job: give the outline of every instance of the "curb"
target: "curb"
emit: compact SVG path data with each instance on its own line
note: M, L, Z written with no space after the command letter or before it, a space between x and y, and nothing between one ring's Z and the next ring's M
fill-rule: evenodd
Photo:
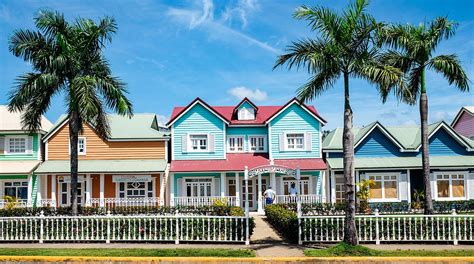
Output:
M398 262L402 261L407 262L413 261L430 263L435 262L465 262L467 263L474 262L474 257L250 257L246 258L222 257L110 257L66 256L0 256L0 261L33 261L56 262L83 261L108 261L131 262L157 262L161 261L170 262L184 262L188 263L193 262L201 263L205 262L214 263L230 262L237 263L242 263L281 262L285 263L292 262L316 262L320 261L324 262L331 261L344 261L373 262L377 261L388 262Z

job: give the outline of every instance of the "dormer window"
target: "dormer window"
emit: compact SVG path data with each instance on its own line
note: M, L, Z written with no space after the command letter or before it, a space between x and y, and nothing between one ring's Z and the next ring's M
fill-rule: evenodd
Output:
M244 107L238 110L238 120L254 120L255 118L255 109L251 108L248 108Z

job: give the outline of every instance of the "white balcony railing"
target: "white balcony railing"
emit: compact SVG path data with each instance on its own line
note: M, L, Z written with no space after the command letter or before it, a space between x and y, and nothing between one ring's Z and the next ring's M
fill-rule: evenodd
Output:
M136 206L145 207L151 207L160 206L160 197L144 197L142 198L106 198L102 199L98 198L93 198L86 202L86 206L111 208L114 207L138 207Z
M236 205L236 197L234 196L209 196L205 197L176 197L174 198L175 206L191 206L195 207L202 206L210 206L215 204L218 202L224 203L223 204L232 206Z
M0 208L13 207L19 208L32 207L32 203L26 199L21 199L14 201L8 201L4 199L0 199Z
M302 205L303 204L322 203L322 196L320 195L300 195L299 197L301 201ZM286 195L276 195L276 197L274 203L279 204L286 204L295 203L297 202L297 198L296 196Z

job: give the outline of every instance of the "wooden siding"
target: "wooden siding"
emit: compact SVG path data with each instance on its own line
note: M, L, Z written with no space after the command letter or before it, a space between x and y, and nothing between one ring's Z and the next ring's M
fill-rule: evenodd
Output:
M250 151L250 147L249 136L258 135L264 135L266 138L266 148L268 153L268 128L266 127L227 127L226 132L226 137L233 136L243 136L244 138L244 151L246 152Z
M474 152L468 152L465 146L461 144L448 133L444 128L440 128L435 134L430 137L429 144L430 142L429 151L430 155L434 156L435 155L441 156L464 155L470 155L474 156Z
M320 125L319 121L312 116L300 106L296 104L292 104L271 121L270 127L271 149L271 158L277 159L298 158L314 158L321 157L320 148L321 144L320 139L320 133L319 129ZM279 143L280 143L279 137L282 132L311 132L312 140L311 151L280 151Z
M102 140L88 125L85 125L83 133L79 136L86 138L86 155L79 155L79 160L103 160L126 159L165 159L165 146L166 142L162 141L141 141L137 142L133 141L117 142L111 142ZM69 126L66 124L48 140L48 160L62 160L69 159Z
M469 137L473 137L474 135L474 116L468 113L464 112L458 120L454 126L454 129L459 133L464 136Z
M173 124L173 144L172 144L174 159L177 160L188 160L211 159L223 159L225 154L224 122L219 118L200 104L197 104L190 109ZM214 152L183 152L182 147L182 137L187 134L213 134L215 141L214 148L215 146Z
M399 147L394 144L379 128L375 128L363 141L359 144L355 150L355 156L362 157L385 157L402 156L406 156L405 154L400 152ZM412 154L409 153L407 154L413 156L417 154Z

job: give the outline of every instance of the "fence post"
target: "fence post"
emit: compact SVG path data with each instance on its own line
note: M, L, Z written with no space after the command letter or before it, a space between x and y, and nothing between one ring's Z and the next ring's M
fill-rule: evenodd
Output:
M107 212L106 218L107 226L106 241L106 243L110 243L110 220L111 214L109 209Z
M176 235L175 240L175 244L179 244L179 234L180 236L179 228L179 224L178 209L176 209L175 214L175 225L176 223L175 229Z
M44 224L43 222L44 218L44 214L43 209L40 213L40 232L39 243L43 243L43 239L44 231L43 232Z
M248 185L249 177L248 172L248 168L249 167L245 166L244 174L245 190L245 210L246 224L246 228L245 232L246 236L245 245L249 245L250 243L249 221L249 204Z
M453 208L452 211L453 227L453 241L454 245L458 245L457 232L457 226L456 219L457 221L456 213L456 209Z
M375 229L376 235L376 244L379 245L380 243L379 225L379 210L377 209L375 209L375 220L376 228L375 226L376 231Z

